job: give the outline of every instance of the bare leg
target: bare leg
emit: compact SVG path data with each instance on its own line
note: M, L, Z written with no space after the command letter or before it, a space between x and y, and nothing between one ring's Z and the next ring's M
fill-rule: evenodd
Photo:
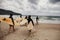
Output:
M37 19L36 24L38 24L38 20Z
M30 34L31 32L31 30L27 30L29 31Z
M11 25L9 28L9 33L11 30Z
M11 29L14 31L15 31L14 26L12 25L10 25L9 31L10 33Z
M12 28L14 32L15 31L14 26L13 24Z

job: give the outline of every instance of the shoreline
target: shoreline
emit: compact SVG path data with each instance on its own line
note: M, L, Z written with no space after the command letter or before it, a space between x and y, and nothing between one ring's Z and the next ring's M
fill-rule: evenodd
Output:
M48 20L39 20L38 23L42 23L53 24L60 24L60 21L56 21ZM36 23L35 19L34 21L33 19L34 23Z

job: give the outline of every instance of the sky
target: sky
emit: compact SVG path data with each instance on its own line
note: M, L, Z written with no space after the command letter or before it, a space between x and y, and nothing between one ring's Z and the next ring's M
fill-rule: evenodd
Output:
M23 15L42 15L47 16L45 15L50 16L60 16L60 0L0 0L0 8L3 9L10 10L15 12L20 13Z

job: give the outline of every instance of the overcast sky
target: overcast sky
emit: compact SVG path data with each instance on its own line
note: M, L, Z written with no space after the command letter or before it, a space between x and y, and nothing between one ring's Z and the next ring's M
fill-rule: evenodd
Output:
M8 10L11 10L15 12L22 13L24 15L45 15L56 16L60 16L60 0L0 0L0 8Z

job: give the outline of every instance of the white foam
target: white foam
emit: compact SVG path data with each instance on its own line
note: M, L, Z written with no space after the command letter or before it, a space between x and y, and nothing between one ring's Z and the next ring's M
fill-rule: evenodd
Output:
M60 24L60 21L52 20L40 20L39 23L47 23L56 24Z
M41 19L37 22L42 23L47 23L56 24L60 24L60 20L56 19L57 20L49 20L45 19ZM36 24L36 20L32 20L35 22Z

